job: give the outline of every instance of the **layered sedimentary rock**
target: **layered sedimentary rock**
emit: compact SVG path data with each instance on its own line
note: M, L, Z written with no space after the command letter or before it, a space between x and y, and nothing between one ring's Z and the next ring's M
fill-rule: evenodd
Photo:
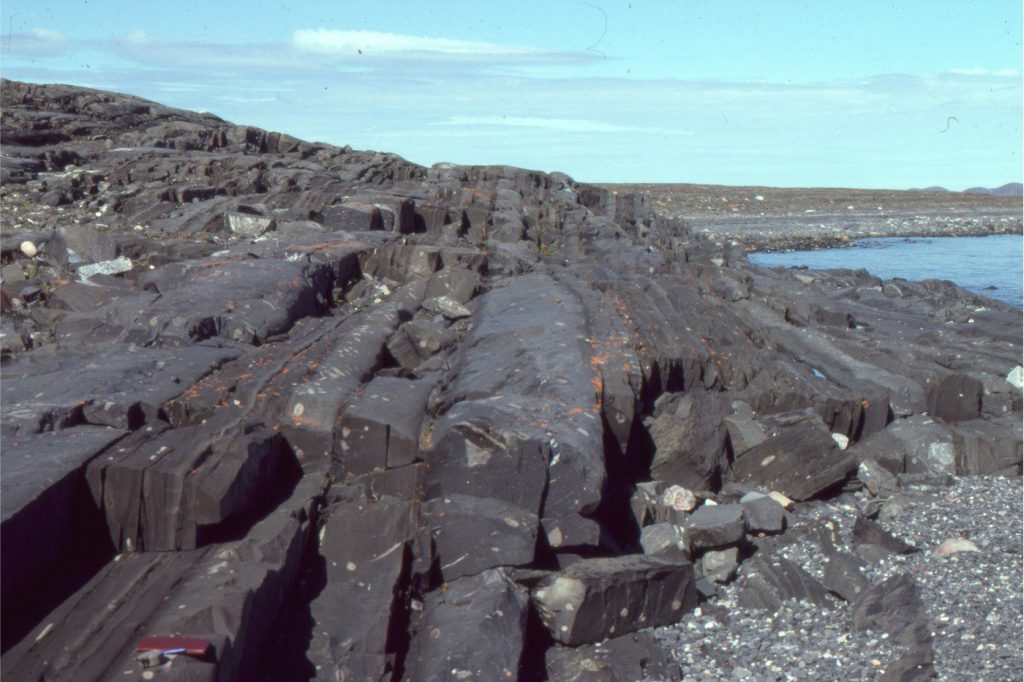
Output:
M103 679L141 671L133 650L142 634L204 638L211 644L207 657L165 656L160 670L183 679L559 679L583 662L611 675L655 672L667 665L637 629L671 622L693 607L709 573L725 581L738 570L750 603L771 606L792 597L825 601L827 589L783 561L748 557L759 538L785 530L783 506L865 484L876 495L894 491L902 476L1021 472L1021 388L1005 379L1021 361L1020 312L942 282L886 283L863 272L783 272L750 266L739 246L711 241L655 214L644 197L580 184L565 176L504 167L417 166L394 156L307 142L130 97L64 86L3 82L2 399L3 667L14 679ZM859 587L836 563L828 588L851 598ZM863 548L891 545L862 523ZM622 659L611 660L596 645L605 638Z

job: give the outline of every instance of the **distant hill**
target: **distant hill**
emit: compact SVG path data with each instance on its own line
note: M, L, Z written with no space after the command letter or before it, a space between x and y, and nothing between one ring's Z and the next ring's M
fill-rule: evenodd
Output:
M908 191L912 191L937 192L947 192L951 191L946 188L939 186L930 186L922 189L913 188Z
M1001 196L1024 196L1024 185L1021 183L1008 183L996 188L974 187L964 190L965 193L978 194L985 194Z

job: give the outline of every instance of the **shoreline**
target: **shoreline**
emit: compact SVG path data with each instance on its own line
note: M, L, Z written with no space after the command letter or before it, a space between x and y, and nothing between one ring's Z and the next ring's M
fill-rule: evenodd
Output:
M852 236L844 235L772 235L759 236L753 243L748 239L746 244L741 241L742 237L733 239L743 244L745 253L765 253L811 251L852 247L859 241L867 239L879 239L894 238L901 239L924 238L957 238L1013 235L1024 236L1024 232L1019 228L1005 228L1001 226L991 230L967 230L961 231L939 230L920 230L889 232L881 232L873 231ZM699 233L718 238L724 236L708 229Z
M673 184L627 185L599 185L614 192L641 192L664 219L684 223L695 233L716 239L739 242L746 252L814 250L844 246L857 239L884 237L943 237L1021 234L1024 229L1024 203L1021 197L902 190L810 189Z

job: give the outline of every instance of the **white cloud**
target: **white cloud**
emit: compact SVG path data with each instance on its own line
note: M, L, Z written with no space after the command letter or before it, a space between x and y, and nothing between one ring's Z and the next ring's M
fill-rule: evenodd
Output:
M691 131L655 127L627 126L585 119L529 117L482 116L458 116L435 122L431 125L456 126L502 126L530 128L561 132L580 133L630 133L672 135L692 135Z
M490 43L405 35L371 31L347 31L321 28L315 29L300 29L293 32L293 45L301 50L327 55L360 53L371 54L433 53L446 56L506 56L533 55L546 52L535 48Z
M15 33L4 35L1 42L3 52L33 57L57 55L65 51L70 44L70 40L62 33L55 30L43 28L35 28L25 33Z
M263 43L249 44L224 44L162 39L149 35L138 29L111 41L108 46L114 53L140 63L180 69L214 69L239 72L272 70L277 71L288 70L308 72L323 72L323 66L310 63L308 56L297 53L286 44Z

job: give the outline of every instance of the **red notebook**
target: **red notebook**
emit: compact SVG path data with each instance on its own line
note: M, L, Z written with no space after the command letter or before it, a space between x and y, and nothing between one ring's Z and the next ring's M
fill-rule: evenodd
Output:
M180 650L186 655L197 657L204 657L209 653L211 646L209 640L191 637L169 636L146 636L141 639L136 647L136 652L153 651L158 651L162 652Z

